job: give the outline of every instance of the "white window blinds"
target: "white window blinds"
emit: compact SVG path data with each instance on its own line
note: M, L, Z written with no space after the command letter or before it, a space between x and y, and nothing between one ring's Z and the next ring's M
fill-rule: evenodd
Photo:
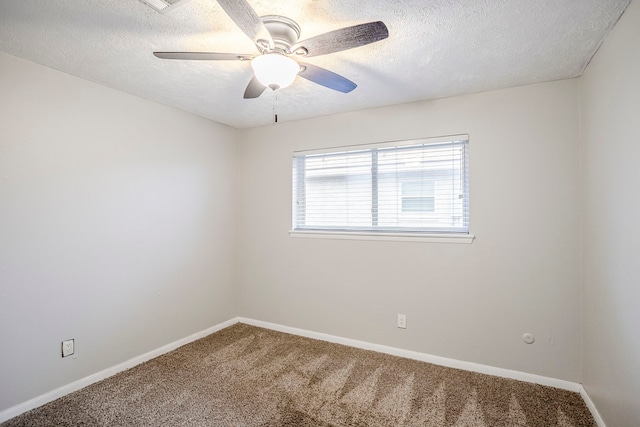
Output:
M468 140L465 136L443 141L419 140L382 144L365 147L347 147L319 152L297 152L293 158L293 231L317 230L336 231L424 233L469 233L468 160Z

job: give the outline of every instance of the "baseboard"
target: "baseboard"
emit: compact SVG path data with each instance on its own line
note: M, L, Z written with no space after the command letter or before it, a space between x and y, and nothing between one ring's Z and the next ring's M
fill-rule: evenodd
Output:
M580 394L595 420L598 427L606 427L606 426L595 405L591 399L582 385L580 387Z
M0 423L59 398L128 369L169 352L234 324L239 322L239 318L234 318L201 331L131 359L112 367L101 371L81 379L9 408L0 412Z
M426 354L383 345L374 344L367 342L315 332L247 318L240 317L237 321L250 325L320 340L378 352L430 363L442 366L490 375L553 387L579 393L584 401L599 427L606 427L596 407L581 384L549 377L469 362Z
M305 330L257 320L239 317L239 322L255 326L320 340L383 353L426 362L442 366L485 374L568 390L574 392L580 392L582 386L578 383L533 374L453 359L382 345Z
M606 427L595 406L581 384L538 375L453 359L387 346L290 327L278 324L241 317L237 317L211 327L114 366L81 379L19 404L0 412L0 423L92 384L112 376L120 372L157 357L239 322L259 327L325 341L431 363L442 366L485 374L558 388L580 393L587 406L599 427Z

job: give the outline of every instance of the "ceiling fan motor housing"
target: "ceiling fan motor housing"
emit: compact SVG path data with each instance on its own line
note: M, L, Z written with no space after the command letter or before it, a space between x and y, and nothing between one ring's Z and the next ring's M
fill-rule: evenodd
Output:
M264 25L271 35L275 45L274 51L285 54L291 53L291 46L297 42L300 36L300 27L296 22L286 17L277 15L267 15L260 18ZM267 48L269 44L265 41Z

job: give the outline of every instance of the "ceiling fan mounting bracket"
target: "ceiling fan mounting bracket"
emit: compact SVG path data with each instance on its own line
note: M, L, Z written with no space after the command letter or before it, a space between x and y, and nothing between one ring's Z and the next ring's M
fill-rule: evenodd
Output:
M260 18L262 22L272 37L275 47L273 51L287 54L291 54L291 46L297 42L300 36L300 27L296 22L287 17L276 15L267 15ZM260 49L264 54L264 49L258 44Z

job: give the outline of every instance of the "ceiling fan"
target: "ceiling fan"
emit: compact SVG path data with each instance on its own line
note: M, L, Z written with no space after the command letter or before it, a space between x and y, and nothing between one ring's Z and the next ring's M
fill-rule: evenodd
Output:
M164 59L195 60L228 60L251 61L254 74L244 93L244 99L258 98L267 87L274 90L288 86L299 76L315 83L346 94L356 88L356 84L340 75L315 65L299 61L298 58L312 57L341 51L365 45L388 38L388 30L384 23L379 21L356 25L332 31L299 41L300 28L296 22L284 16L270 15L259 17L246 0L216 0L221 7L247 36L254 41L260 54L219 53L215 52L152 52L156 57Z

